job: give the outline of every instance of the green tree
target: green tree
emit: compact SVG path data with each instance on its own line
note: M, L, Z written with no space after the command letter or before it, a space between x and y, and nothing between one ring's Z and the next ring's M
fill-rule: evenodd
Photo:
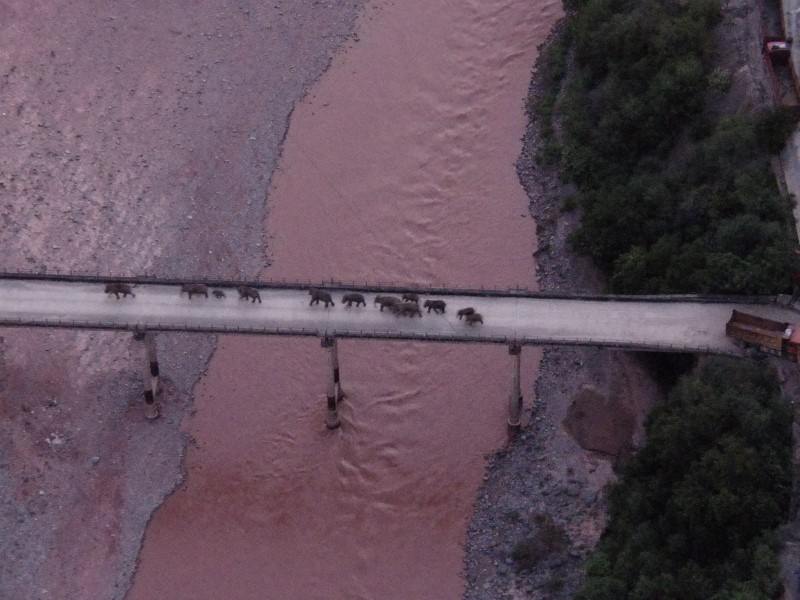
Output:
M583 210L581 225L571 238L575 249L592 257L609 275L609 289L620 292L684 292L762 294L782 293L791 290L794 236L790 202L780 194L769 166L769 156L783 146L797 119L781 108L717 118L704 105L711 96L709 55L713 46L712 28L719 22L721 11L718 0L669 1L665 0L587 0L574 2L568 29L579 67L557 106L553 104L556 92L548 93L547 115L559 114L564 138L546 154L549 158L560 157L564 176L577 184L582 191L576 196Z
M786 517L791 489L790 465L792 410L781 397L773 372L761 364L717 358L708 360L695 375L683 378L673 391L667 404L654 410L646 422L647 444L633 457L619 468L621 480L609 489L609 523L587 571L587 581L578 598L601 598L612 589L619 599L670 598L693 599L747 597L769 597L775 594L778 569L773 531Z

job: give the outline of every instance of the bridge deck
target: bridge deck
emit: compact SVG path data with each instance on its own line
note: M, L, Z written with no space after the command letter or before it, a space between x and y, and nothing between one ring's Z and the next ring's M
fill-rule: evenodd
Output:
M737 302L652 301L545 298L536 297L439 294L420 298L446 300L448 309L444 315L423 312L423 318L398 317L373 306L374 293L365 293L367 307L347 307L340 302L343 290L330 290L336 302L336 307L309 306L307 289L260 289L263 304L240 300L235 289L228 288L224 299L181 296L178 285L142 284L135 286L136 298L118 299L103 293L103 283L0 278L0 326L48 326L91 329L158 330L350 337L493 343L598 345L653 350L681 350L739 354L737 347L725 336L725 325L734 308L783 321L800 322L796 311L773 304ZM470 305L484 315L484 323L471 326L456 318L456 310Z

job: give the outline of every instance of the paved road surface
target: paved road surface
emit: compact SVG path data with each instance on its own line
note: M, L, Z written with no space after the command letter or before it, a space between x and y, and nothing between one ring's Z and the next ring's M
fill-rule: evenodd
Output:
M372 305L375 294L366 293L367 307L346 307L341 304L342 291L331 289L336 307L310 306L306 289L261 289L262 304L239 299L235 289L228 288L224 299L181 296L178 285L138 284L134 289L137 296L118 299L104 293L103 283L94 283L0 279L0 326L53 326L77 328L171 330L401 339L422 339L495 343L599 345L659 350L681 349L736 354L740 352L725 335L725 324L734 308L784 321L800 322L800 313L774 304L590 300L443 294L420 297L444 299L448 306L445 314L424 313L422 318L397 317ZM484 315L484 323L471 326L456 318L456 310L470 305Z

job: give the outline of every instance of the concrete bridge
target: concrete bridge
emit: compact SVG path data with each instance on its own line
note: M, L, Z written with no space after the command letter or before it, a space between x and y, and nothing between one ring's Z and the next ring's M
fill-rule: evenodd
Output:
M524 290L416 288L335 283L312 284L331 293L336 306L310 305L309 282L251 282L260 290L261 304L239 298L235 288L243 282L208 280L209 297L180 294L182 281L140 277L112 278L77 275L38 275L17 273L0 275L0 326L125 330L134 332L145 348L145 394L148 416L156 416L153 396L159 373L153 331L178 331L270 335L298 335L319 337L329 351L330 373L328 426L337 427L336 403L341 397L336 339L341 338L363 338L505 344L513 357L509 424L518 425L522 399L519 390L519 355L522 345L587 345L651 351L711 353L741 355L742 351L725 335L725 324L735 309L782 321L800 322L800 313L769 298L682 296L639 296L549 295ZM396 316L373 305L376 294L399 295L410 291L420 295L420 307L428 299L444 300L447 309L442 315L422 309L422 317ZM116 298L103 292L106 282L129 282L136 296ZM471 325L457 318L457 310L470 306L483 315L483 323ZM347 307L340 300L346 292L362 292L368 305ZM220 290L226 296L217 298L211 291Z

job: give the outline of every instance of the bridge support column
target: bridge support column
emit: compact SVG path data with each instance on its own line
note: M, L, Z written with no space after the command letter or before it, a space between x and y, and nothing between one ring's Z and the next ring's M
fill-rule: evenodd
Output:
M145 413L146 418L151 419L155 419L160 415L155 400L155 396L158 387L159 371L155 339L154 334L146 331L142 331L134 333L134 339L142 342L143 353L142 370L142 374L144 387Z
M327 395L327 409L326 426L330 429L335 429L339 427L341 423L339 418L337 404L344 397L340 383L337 342L336 338L326 337L321 340L321 346L328 350L329 373Z
M509 407L508 426L515 428L520 426L523 403L520 384L520 368L521 346L517 344L513 344L509 346L509 353L512 359L512 380L509 398Z

